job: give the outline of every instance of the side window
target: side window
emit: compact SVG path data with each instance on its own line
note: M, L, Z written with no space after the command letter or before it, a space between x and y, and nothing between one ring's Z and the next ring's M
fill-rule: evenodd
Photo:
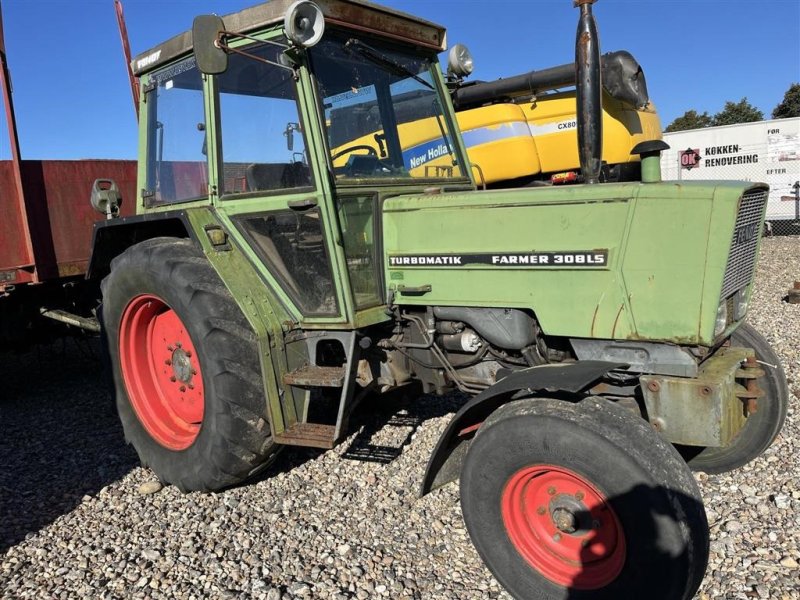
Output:
M298 307L307 316L333 315L338 313L331 268L325 245L320 215L316 209L300 213L287 211L238 218L237 223L248 238L252 246Z
M308 187L312 185L311 173L308 165L305 137L298 109L296 89L292 71L275 65L261 62L255 58L235 54L230 57L228 70L218 77L221 138L223 194L231 194ZM256 44L243 49L249 54L273 62L279 62L282 58L280 48L265 44Z
M166 204L207 197L208 192L207 145L202 83L202 79L192 57L153 74L150 81L154 87L147 92L146 100L148 104L148 140L146 200L149 205Z
M383 302L380 287L381 280L378 269L375 234L377 195L367 195L365 196L341 196L337 202L344 249L354 300L357 310L378 305Z

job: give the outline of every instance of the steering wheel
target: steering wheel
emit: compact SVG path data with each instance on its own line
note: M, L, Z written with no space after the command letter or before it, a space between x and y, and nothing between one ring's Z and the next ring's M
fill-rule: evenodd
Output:
M369 145L363 144L358 144L346 148L338 152L332 156L332 160L335 160L344 155L353 152L357 150L367 150L368 155L378 156L376 149Z

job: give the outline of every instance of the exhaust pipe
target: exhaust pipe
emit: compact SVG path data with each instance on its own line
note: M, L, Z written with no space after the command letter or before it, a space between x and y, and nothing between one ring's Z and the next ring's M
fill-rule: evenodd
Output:
M454 106L458 111L479 107L486 103L502 102L519 98L533 97L541 91L556 90L576 85L576 68L573 62L566 64L487 82L479 81L461 84L451 93ZM606 53L600 57L603 89L612 97L639 109L644 108L649 102L645 76L642 68L636 60L629 52L623 50Z
M602 109L600 56L599 41L596 24L592 11L592 4L597 0L574 0L574 6L581 8L576 38L576 54L575 58L578 149L582 174L586 184L598 184L602 163Z

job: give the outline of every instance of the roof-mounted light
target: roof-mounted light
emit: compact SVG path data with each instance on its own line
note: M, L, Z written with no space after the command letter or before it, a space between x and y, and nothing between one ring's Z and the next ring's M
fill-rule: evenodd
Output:
M448 73L460 78L466 77L472 73L474 67L473 58L468 48L462 44L455 44L450 50L448 54Z

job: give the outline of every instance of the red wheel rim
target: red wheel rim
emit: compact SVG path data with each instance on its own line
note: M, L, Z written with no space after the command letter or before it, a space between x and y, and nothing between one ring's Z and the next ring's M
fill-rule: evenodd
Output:
M501 501L502 516L508 536L519 553L531 566L552 582L562 586L580 590L598 589L611 583L620 573L625 563L626 551L624 532L619 520L603 494L582 477L567 469L546 465L537 465L521 469L510 478L503 491Z
M120 324L119 351L122 374L131 403L141 423L154 440L171 450L182 450L190 446L198 436L204 415L204 392L202 375L195 348L185 326L175 312L157 296L146 294L134 298L124 310Z

